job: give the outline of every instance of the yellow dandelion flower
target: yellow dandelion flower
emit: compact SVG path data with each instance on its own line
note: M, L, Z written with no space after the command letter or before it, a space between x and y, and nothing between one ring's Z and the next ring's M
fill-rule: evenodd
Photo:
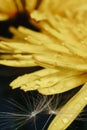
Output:
M74 0L76 1L68 0L43 0L36 6L38 2L35 0L33 0L31 4L26 0L26 5L25 7L28 12L29 9L30 17L30 22L35 26L41 30L39 32L20 26L16 29L11 27L10 30L15 36L11 39L1 39L0 48L1 57L0 58L0 63L9 66L13 66L20 67L24 66L26 67L35 66L39 66L43 67L43 69L32 73L23 75L12 81L10 85L13 89L18 87L25 91L37 90L40 93L44 95L50 95L55 94L62 93L77 87L83 85L80 91L75 94L60 110L60 112L56 116L50 125L48 130L65 130L72 122L83 109L87 103L87 82L87 54L87 17L87 0ZM17 4L20 10L21 9L21 5L19 1ZM69 113L69 116L65 115L63 113ZM15 9L12 11L16 13ZM4 20L4 14L3 17ZM10 11L11 13L11 8Z

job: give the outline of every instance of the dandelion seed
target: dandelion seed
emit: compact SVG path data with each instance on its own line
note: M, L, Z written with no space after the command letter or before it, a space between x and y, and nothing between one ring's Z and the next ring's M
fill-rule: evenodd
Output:
M25 124L26 127L26 124L34 123L35 130L37 130L37 123L36 123L39 117L39 115L43 114L48 115L49 115L49 116L46 121L45 121L43 125L45 125L40 129L45 130L46 127L47 129L47 124L48 124L53 114L54 113L50 113L50 108L52 111L51 105L52 107L53 100L55 100L55 96L54 95L49 97L50 96L44 96L40 94L35 92L35 93L33 92L25 93L21 91L19 91L18 94L18 98L15 97L7 100L3 100L4 104L3 103L3 107L5 111L0 112L0 127L5 130L10 129L8 130L13 129L18 129L18 130L22 128ZM57 96L56 102L57 100L56 104L58 103L59 97ZM13 93L14 95L17 93ZM18 99L20 97L22 98ZM55 107L54 107L55 109L57 108Z

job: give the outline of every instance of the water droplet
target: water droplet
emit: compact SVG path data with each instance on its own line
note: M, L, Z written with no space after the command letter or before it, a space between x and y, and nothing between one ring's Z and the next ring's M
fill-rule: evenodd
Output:
M55 126L57 126L56 122L54 125Z
M87 97L83 98L86 100L87 100Z
M63 122L66 123L68 122L68 119L67 118L63 118Z

